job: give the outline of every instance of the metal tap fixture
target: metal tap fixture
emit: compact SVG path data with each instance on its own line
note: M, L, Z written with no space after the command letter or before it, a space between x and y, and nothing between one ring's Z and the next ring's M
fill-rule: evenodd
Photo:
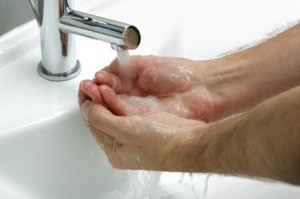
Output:
M124 23L84 13L71 9L74 5L74 0L38 0L38 10L32 0L28 0L35 14L40 30L40 38L42 59L38 66L38 73L45 78L52 81L62 81L71 79L77 76L80 72L80 63L76 57L76 47L73 33L80 35L110 43L113 49L119 48L132 50L137 48L140 43L141 37L138 29L134 26Z

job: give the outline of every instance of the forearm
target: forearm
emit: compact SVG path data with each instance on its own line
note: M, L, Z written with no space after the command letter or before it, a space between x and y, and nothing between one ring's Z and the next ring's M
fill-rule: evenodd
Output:
M210 125L208 132L202 135L197 136L194 143L194 148L196 152L198 163L198 171L205 172L211 172L225 174L233 174L267 178L284 181L295 184L300 184L300 157L299 153L300 149L300 86L295 88L270 99L260 104L247 113L219 122Z
M261 44L244 51L227 56L221 58L213 61L214 66L203 68L204 77L208 88L213 94L212 98L219 115L215 118L221 118L225 115L233 114L247 110L262 101L277 94L300 84L300 25L297 25Z

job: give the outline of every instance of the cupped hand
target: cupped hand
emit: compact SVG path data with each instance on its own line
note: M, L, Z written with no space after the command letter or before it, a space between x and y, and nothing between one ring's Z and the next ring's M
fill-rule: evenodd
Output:
M79 94L80 104L89 99L95 102L104 104L117 115L131 115L132 113L153 112L153 109L159 109L176 115L184 118L201 120L207 122L215 119L215 115L212 100L212 96L206 87L201 68L202 63L182 58L174 58L150 56L131 56L132 67L132 71L125 71L129 69L121 70L118 63L117 59L112 62L108 67L96 73L94 80L86 80L81 83Z
M181 171L188 170L192 163L193 158L189 157L188 154L195 154L195 147L194 143L200 135L199 131L194 131L199 128L205 128L206 124L200 121L184 119L170 114L161 112L140 114L131 116L117 116L110 112L107 108L100 104L88 100L83 103L81 108L85 119L93 135L97 141L104 150L111 164L114 168L125 169L142 169L153 170L176 171Z
M189 158L186 154L192 154L192 146L195 136L200 136L199 131L195 132L194 129L200 126L206 126L205 122L207 122L214 119L214 112L210 93L207 89L204 81L202 72L198 62L179 58L164 58L152 56L131 56L132 66L132 71L121 71L116 59L107 67L103 70L96 73L94 80L85 80L80 84L79 95L79 102L85 119L93 135L105 151L112 166L121 169L143 169L177 171L188 170L187 165L191 165ZM185 151L189 149L191 153Z

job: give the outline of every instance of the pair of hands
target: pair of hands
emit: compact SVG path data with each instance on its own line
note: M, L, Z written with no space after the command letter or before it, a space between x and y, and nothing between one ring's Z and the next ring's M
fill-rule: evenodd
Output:
M151 56L131 56L132 68L132 74L130 78L124 77L119 68L117 60L114 60L109 66L95 74L94 80L85 80L80 84L79 93L79 102L84 117L93 135L97 141L104 150L112 166L116 168L125 169L174 170L187 170L184 167L184 158L189 145L195 134L195 129L203 129L204 134L207 126L207 122L217 119L216 111L213 104L211 92L207 89L201 67L206 64L181 58L170 58Z
M132 71L120 71L117 59L103 70L96 73L94 80L86 80L81 83L79 91L79 101L83 115L92 133L106 153L113 167L124 169L140 169L191 172L208 172L228 174L232 173L270 178L292 183L299 184L299 124L298 120L300 107L299 102L300 92L299 81L300 77L299 64L300 25L297 25L264 43L241 52L210 61L194 61L177 58L163 58L152 56L131 56ZM213 122L241 112L246 113L218 122ZM123 74L133 73L130 77Z

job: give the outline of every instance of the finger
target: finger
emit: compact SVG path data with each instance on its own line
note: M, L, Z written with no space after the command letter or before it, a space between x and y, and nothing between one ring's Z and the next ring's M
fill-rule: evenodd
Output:
M158 57L152 55L146 56L134 55L136 56L131 56L130 58L132 65L132 77L134 78L138 78L145 70L146 69L151 66L154 65L155 61L159 60L158 59Z
M142 155L140 152L139 148L136 144L130 143L132 144L124 144L120 141L113 137L103 132L96 128L91 124L89 126L91 132L98 143L102 148L106 154L111 164L114 168L123 169L144 169L142 162Z
M191 79L191 75L189 70L184 67L187 61L182 59L176 58L164 58L153 56L146 56L141 58L137 57L135 65L137 66L134 71L134 75L136 75L141 78L136 79L136 83L139 88L145 91L162 97L165 96L170 96L170 93L177 92L184 90L191 85L190 83ZM136 60L133 57L132 60Z
M161 93L164 92L163 88L168 88L170 85L170 81L165 81L164 77L169 75L165 73L165 68L164 59L163 59L159 57L150 55L151 56L132 56L131 59L133 68L132 69L132 78L136 80L136 85L139 89L144 91L145 93L149 94L149 93L161 96Z
M97 86L94 81L90 80L84 80L83 82L82 80L81 86L82 90L85 94L86 95L96 103L103 103L103 100L98 88L98 84Z
M120 154L115 152L122 150L123 146L123 144L122 144L114 139L114 138L98 130L91 125L90 126L90 130L93 136L96 140L97 142L106 154L109 161L112 166L112 167L120 169L128 169L128 166L125 166L121 156L117 155Z
M80 83L78 91L78 102L80 107L86 100L89 100L89 98L83 91L81 87L81 83Z
M150 65L152 64L153 60L155 60L155 56L145 56L135 55L130 57L132 72L132 77L137 79L144 70L146 68ZM120 71L119 62L117 58L111 62L109 66L108 66L103 69L102 70L117 76L119 77L120 75Z
M104 138L104 134L103 132L98 130L93 127L93 125L89 125L89 129L94 138L103 150L105 151L104 145L105 141Z
M122 100L120 100L119 96L117 96L115 92L109 87L105 85L100 85L99 88L100 92L103 97L103 100L107 106L108 107L109 107L111 111L112 111L117 115L121 116L125 116L126 114L126 109L125 105Z
M87 126L89 126L88 115L89 117L92 102L90 101L92 100L86 100L85 103L84 101L80 107L81 113L85 121Z
M108 66L101 70L117 75L118 76L120 71L119 68L119 63L117 58L116 58L108 65L110 66Z
M118 116L113 115L109 110L102 105L93 103L87 104L84 103L82 107L82 111L85 116L86 119L89 124L94 126L97 129L115 138L121 142L124 143L124 142L128 142L129 133L131 128L133 128L129 125L129 121L126 118Z
M152 55L143 56L139 55L134 55L129 57L132 65L134 77L135 76L137 75L146 68L161 59L159 57ZM117 58L116 58L109 64L110 65L101 70L109 72L118 76L119 76L120 71L119 68L119 63Z
M117 147L121 147L122 144L113 137L97 129L92 125L89 125L90 131L97 142L105 152L109 152L110 153L115 151Z
M143 113L148 112L155 109L155 107L151 107L150 108L149 103L151 103L148 98L146 102L140 99L143 99L138 97L127 95L116 95L116 93L109 87L105 85L101 85L99 88L102 97L105 105L110 110L116 115L121 116L129 116ZM159 104L154 104L154 100L152 105L159 106Z
M90 130L93 136L96 140L97 142L106 154L112 166L112 167L120 169L145 169L142 162L143 158L141 153L139 147L130 145L125 145L119 142L110 136L96 129L92 126L90 126Z
M119 76L116 75L105 71L98 71L95 75L95 80L98 85L102 85L102 84L106 85L110 87L118 94L126 92L125 91L125 87L124 89L123 83Z

